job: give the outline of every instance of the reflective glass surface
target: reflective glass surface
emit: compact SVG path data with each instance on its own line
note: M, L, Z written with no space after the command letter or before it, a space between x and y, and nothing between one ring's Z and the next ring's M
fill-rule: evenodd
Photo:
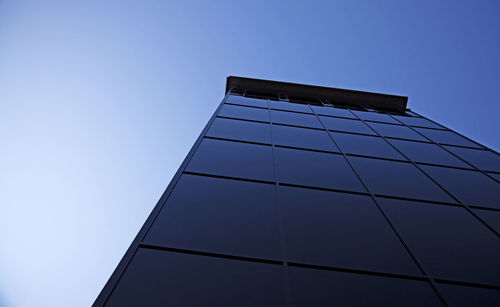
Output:
M444 128L424 118L400 116L394 115L394 119L395 118L404 123L410 126L415 126L431 128L443 129Z
M445 144L462 146L477 147L482 147L478 145L457 134L454 132L450 131L430 129L420 128L414 128L425 136L437 143Z
M414 140L426 141L426 139L414 131L409 128L405 126L377 123L370 122L366 123L373 128L381 135L387 137L391 137L407 139Z
M284 148L275 147L276 155L276 168L278 180L281 182L301 185L355 191L363 192L365 190L347 163L342 155Z
M376 194L431 200L440 201L454 202L452 198L449 196L412 164L408 163L375 159L354 157L349 157L349 159L360 175L361 179L365 182L370 190Z
M106 306L280 306L284 304L283 285L283 271L280 265L242 261L149 249L139 248L133 259L115 288Z
M473 306L492 307L496 307L500 306L500 291L496 289L492 289L469 286L465 286L452 284L438 283L438 288L445 298L448 303L452 306Z
M468 164L462 161L451 154L437 145L430 143L426 143L409 141L389 139L389 143L390 142L397 147L400 151L411 159L416 162L421 162L435 164L468 168L471 168Z
M255 142L271 143L270 124L252 122L240 120L221 118L216 118L207 132L207 136Z
M275 201L275 185L193 175L183 174L174 191L167 201L144 241L150 244L185 249L255 257L279 259L281 255L281 248L279 237L277 207Z
M396 227L403 238L409 245L416 256L422 263L426 271L433 276L445 279L472 281L482 283L500 285L500 239L470 214L465 208L459 207L380 198L379 203L384 209L390 220Z
M442 304L430 285L425 281L385 277L344 272L309 269L289 266L288 274L290 279L291 297L291 305L294 306L442 306Z
M398 124L400 123L389 116L389 115L381 113L373 112L357 111L353 111L357 116L364 120L377 121L381 122Z
M497 154L489 150L483 150L467 148L462 148L450 146L446 146L446 148L458 156L467 161L479 169L494 171L500 172L500 156Z
M500 233L500 211L477 209L476 210L475 208L471 210L473 211L490 226L494 229L499 233Z
M266 109L238 106L234 105L224 104L217 115L221 116L235 118L242 119L262 121L269 122L269 111Z
M279 200L285 227L286 245L286 253L289 261L337 267L346 267L383 272L414 274L419 274L419 270L370 197L368 196L300 188L279 186Z
M252 98L241 96L233 95L229 95L226 101L228 103L232 103L236 104L252 106L259 107L268 108L268 100L262 99Z
M342 117L351 118L355 119L356 118L349 110L340 108L330 107L324 106L326 107L320 106L311 106L311 107L314 111L316 113L319 115L323 115L334 116Z
M355 120L340 118L321 116L319 117L327 129L332 130L350 132L359 133L370 134L374 135L375 133L360 120Z
M331 132L335 141L345 153L379 157L385 158L407 160L401 155L393 148L383 139L379 137L350 134L343 133Z
M310 114L306 114L291 112L275 110L271 110L271 118L273 123L287 124L290 125L307 127L316 128L322 129L322 127L316 116Z
M273 109L284 110L300 112L308 113L312 113L312 112L309 106L305 104L292 103L279 101L270 101L270 107Z
M326 130L319 130L293 127L278 125L272 125L273 141L275 144L295 147L338 152L338 150L334 143L329 136Z
M273 169L273 165L272 146L258 145L236 142L208 139L204 139L201 143L187 167L187 171L209 174L250 179L266 180L270 181L274 180Z
M447 190L461 201L469 205L475 205L500 209L500 184L489 178L480 172L448 168L421 165L421 167L436 180Z

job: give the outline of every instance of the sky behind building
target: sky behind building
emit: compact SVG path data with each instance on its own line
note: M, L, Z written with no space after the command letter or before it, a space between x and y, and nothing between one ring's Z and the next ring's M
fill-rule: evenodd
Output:
M0 7L0 306L87 306L93 302L223 96L226 76L233 75L403 95L408 96L410 108L495 150L500 149L498 134L500 55L500 3L496 1L469 2L393 1L277 2L177 2L152 1L130 2L3 1Z

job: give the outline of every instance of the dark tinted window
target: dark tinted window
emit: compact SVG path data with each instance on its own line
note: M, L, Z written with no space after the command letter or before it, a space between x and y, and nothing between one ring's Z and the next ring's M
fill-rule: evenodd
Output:
M472 209L480 218L484 220L487 224L493 228L499 233L500 233L500 211L487 210L477 209Z
M275 201L275 189L274 185L183 174L181 178L149 232L145 241L151 244L184 249L267 258L279 259L281 255L278 227L277 207Z
M283 293L283 273L281 265L266 264L171 252L139 248L132 261L119 282L106 306L276 306L284 304Z
M452 284L438 283L438 288L443 295L450 306L469 306L496 307L500 306L500 291L497 289L492 289L475 287L458 285Z
M268 101L264 99L251 98L247 97L231 95L227 98L226 102L231 103L237 104L244 105L259 107L268 108Z
M439 182L446 189L461 201L471 205L477 205L496 208L500 209L500 184L489 178L480 172L429 166L421 166L424 170Z
M389 116L389 115L381 113L374 112L354 111L353 111L357 116L364 120L377 121L389 123L399 124L400 123Z
M497 154L489 150L483 150L466 148L462 148L447 146L446 148L457 155L475 166L480 169L492 171L496 171L500 172L500 156Z
M278 125L272 125L273 139L275 144L295 147L338 152L338 150L326 131L327 130L319 130L284 126Z
M432 128L443 129L444 128L424 118L412 117L399 116L395 115L394 117L396 118L400 121L408 125L412 126L416 126Z
M347 153L371 156L387 158L394 159L400 159L407 160L394 149L383 139L379 137L340 133L332 132L335 141L340 147L343 151Z
M500 275L498 269L500 265L500 239L483 225L462 207L439 205L390 199L380 199L379 202L404 239L409 245L428 273L438 278L484 283L500 284Z
M424 281L394 278L334 271L327 271L302 268L293 266L289 268L290 287L291 289L291 305L294 306L442 306L442 304L430 285Z
M320 115L337 116L342 117L351 118L355 119L356 118L349 110L345 109L338 108L332 107L314 106L310 106L313 108L314 112Z
M425 136L434 141L438 143L445 144L464 146L476 147L480 147L480 146L455 133L451 131L440 130L420 128L414 128Z
M207 136L224 138L256 142L267 143L271 143L270 134L270 125L268 124L222 118L216 118L207 132Z
M208 139L204 139L195 153L187 167L187 171L241 178L266 180L270 181L274 180L273 169L272 146L258 145L227 141Z
M280 182L303 185L328 188L337 189L342 189L354 191L364 191L363 187L347 163L342 155L291 149L283 148L276 148L276 166L278 179Z
M271 110L271 116L272 122L276 123L292 125L299 126L317 128L322 128L321 124L320 124L315 115L309 114L305 114L290 112L285 111Z
M426 139L421 136L417 133L409 128L405 126L385 124L381 123L374 123L371 122L367 124L374 128L377 132L383 136L387 137L391 137L407 139L425 141Z
M287 255L289 261L338 267L345 267L384 272L419 274L418 269L378 209L369 196L281 186L279 190L279 196L285 228Z
M369 134L376 134L360 120L353 120L349 119L339 118L320 116L320 119L323 123L327 129L332 130L349 132Z
M236 118L252 120L263 121L269 122L269 111L266 109L255 108L224 104L220 110L218 114L220 116Z
M377 194L396 196L421 199L425 199L441 201L454 201L450 197L413 165L409 163L366 158L350 157L349 159L360 175L362 180L366 183L371 191Z
M312 113L312 112L308 105L304 104L293 103L276 101L270 101L270 107L273 109L283 110L294 111L299 112Z
M397 147L400 151L411 159L416 162L420 162L436 164L459 167L470 168L470 166L465 163L437 145L430 143L425 143L409 141L398 140L394 140L390 139L389 141Z

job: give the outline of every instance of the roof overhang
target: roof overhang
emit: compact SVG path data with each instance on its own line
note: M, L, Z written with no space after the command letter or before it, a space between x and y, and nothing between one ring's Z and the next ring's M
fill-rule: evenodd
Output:
M302 84L266 80L232 76L228 76L226 83L226 94L232 88L238 88L258 92L264 94L274 95L277 93L283 93L288 95L288 97L305 100L314 98L319 99L326 98L329 102L333 104L337 103L345 105L368 105L385 109L392 110L402 111L406 109L407 102L408 98L404 96L386 94L334 88Z

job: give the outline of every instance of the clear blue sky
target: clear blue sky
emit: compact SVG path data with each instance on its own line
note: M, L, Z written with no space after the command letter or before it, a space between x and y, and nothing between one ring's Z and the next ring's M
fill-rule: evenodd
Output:
M87 306L92 303L143 223L224 94L225 77L235 75L397 94L409 96L409 107L497 150L500 146L498 117L500 113L500 1L244 1L180 1L170 3L166 1L32 1L1 1L0 9L0 306Z

